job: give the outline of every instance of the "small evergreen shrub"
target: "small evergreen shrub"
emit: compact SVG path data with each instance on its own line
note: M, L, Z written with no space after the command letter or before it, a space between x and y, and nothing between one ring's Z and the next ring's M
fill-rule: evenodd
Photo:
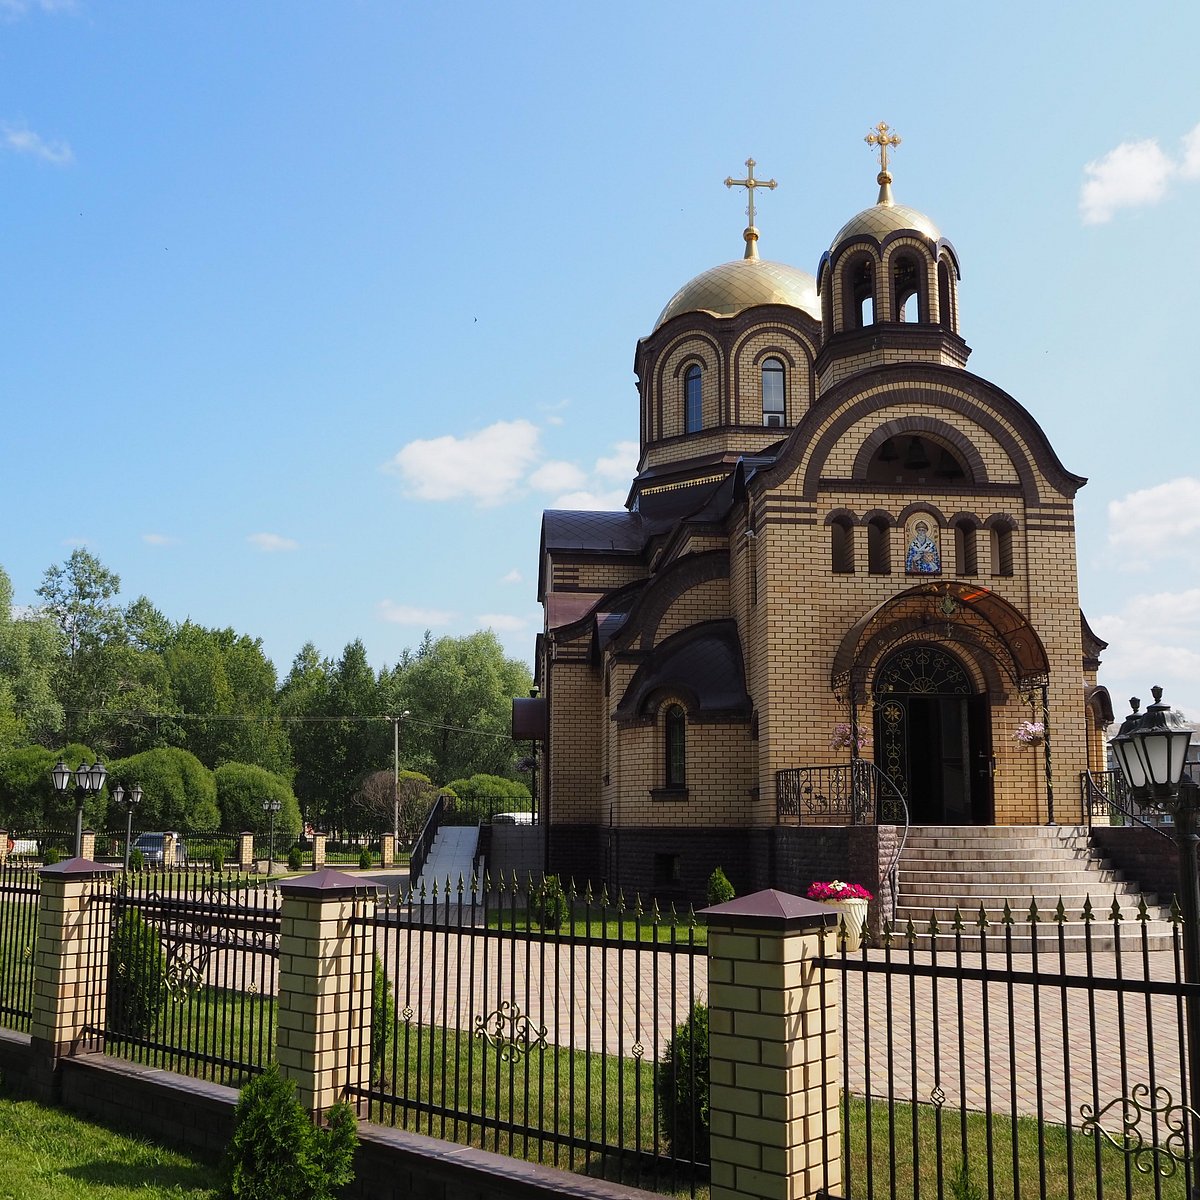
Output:
M298 871L302 869L303 865L303 859L302 852L299 846L293 845L288 853L287 863L289 871Z
M544 930L557 931L566 921L569 909L567 898L557 875L543 876L541 884L536 888L531 898L531 907L533 918Z
M376 954L373 966L373 997L371 1055L371 1082L379 1082L383 1077L386 1060L386 1051L388 1039L396 1023L396 1011L394 995L381 959Z
M132 909L118 910L111 936L108 972L108 1021L112 1031L133 1036L145 1036L154 1028L166 998L166 959L156 930Z
M708 879L706 890L706 898L709 906L713 906L728 902L735 898L736 894L734 889L721 867L717 866Z
M686 1021L677 1026L664 1051L663 1062L656 1064L655 1082L662 1133L673 1155L681 1159L705 1163L709 1160L709 1014L706 1004L696 1003Z
M48 846L43 853L43 865L50 866L59 863L61 858L58 848L54 846Z
M314 1125L296 1098L293 1084L282 1077L275 1063L243 1088L235 1114L234 1132L226 1153L224 1197L228 1200L332 1200L338 1189L353 1179L353 1156L357 1141L357 1121L351 1108L343 1102L328 1110L324 1129Z
M144 854L142 850L135 848L130 851L129 860L130 871L139 871L143 869L144 863Z
M213 851L211 859L213 870L219 873L223 871L225 866L225 855L224 850L218 847Z
M360 852L359 861L359 866L362 870L371 868L373 864L372 856L368 848L364 847Z

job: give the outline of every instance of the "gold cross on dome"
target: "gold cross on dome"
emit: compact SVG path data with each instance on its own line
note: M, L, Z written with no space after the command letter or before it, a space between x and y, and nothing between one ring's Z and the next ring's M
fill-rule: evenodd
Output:
M748 201L747 212L749 227L755 227L755 212L754 189L763 187L773 190L778 186L776 180L772 179L766 181L755 179L754 170L756 163L753 158L748 158L745 163L747 170L747 179L734 179L728 176L724 182L726 187L741 186L748 190Z
M864 140L872 147L879 147L881 172L886 174L888 166L888 148L900 145L902 140L900 136L889 132L889 127L887 123L881 121L872 132L867 135Z

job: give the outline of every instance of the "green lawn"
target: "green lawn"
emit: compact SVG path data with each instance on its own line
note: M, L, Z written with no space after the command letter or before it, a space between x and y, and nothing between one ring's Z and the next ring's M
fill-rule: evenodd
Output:
M0 1170L0 1200L142 1200L213 1200L218 1194L219 1170L216 1166L159 1147L134 1136L118 1134L57 1109L0 1096L0 1144L3 1148L3 1164Z
M622 909L612 905L603 908L578 901L573 905L572 913L557 930L544 930L535 922L533 914L522 899L512 902L503 898L487 912L487 927L510 930L536 938L567 939L602 939L637 942L643 944L656 942L665 949L675 946L707 946L707 927L689 914L680 914L670 911L660 914L657 922L645 911L639 916L627 906Z

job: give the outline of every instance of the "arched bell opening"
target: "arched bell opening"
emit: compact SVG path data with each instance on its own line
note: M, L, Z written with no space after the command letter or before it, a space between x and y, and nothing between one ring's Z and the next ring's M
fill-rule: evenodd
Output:
M905 797L912 825L984 825L993 821L991 714L990 697L964 661L944 647L922 641L901 646L886 656L876 670L871 690L874 703L874 755L876 764Z

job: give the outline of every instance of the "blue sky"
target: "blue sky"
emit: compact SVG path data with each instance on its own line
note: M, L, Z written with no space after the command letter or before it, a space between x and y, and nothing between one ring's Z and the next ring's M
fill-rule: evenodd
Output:
M1091 478L1076 502L1082 602L1096 630L1112 642L1103 676L1118 702L1158 681L1189 714L1200 717L1200 508L1192 290L1200 268L1195 231L1200 192L1200 8L1190 3L1099 4L606 4L192 3L0 0L0 396L4 412L0 557L21 604L31 604L44 569L82 542L121 575L126 599L145 593L168 615L260 635L282 676L305 639L332 657L357 636L379 667L422 637L493 626L513 655L532 656L539 515L544 506L620 503L634 466L637 419L632 353L667 299L690 276L740 254L744 195L721 186L751 155L780 188L760 198L761 253L812 270L840 225L875 199L874 164L862 136L883 119L904 138L892 161L897 200L928 212L959 250L962 315L973 370L1010 391L1040 420L1067 468Z

